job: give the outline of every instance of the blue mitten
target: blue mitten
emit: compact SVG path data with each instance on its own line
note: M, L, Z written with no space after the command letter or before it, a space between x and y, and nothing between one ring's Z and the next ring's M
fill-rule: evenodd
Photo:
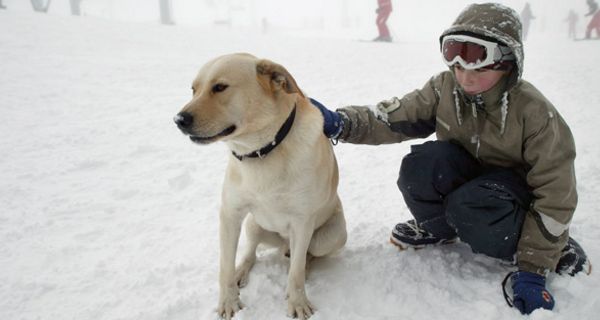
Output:
M318 101L312 98L309 98L312 104L318 108L322 114L324 118L324 124L323 131L325 135L329 138L336 139L342 131L344 124L341 116L338 112L332 111L328 109Z
M541 308L552 310L555 304L554 297L545 289L545 277L538 274L524 271L518 271L511 276L513 292L513 305L523 314L529 314L536 309Z

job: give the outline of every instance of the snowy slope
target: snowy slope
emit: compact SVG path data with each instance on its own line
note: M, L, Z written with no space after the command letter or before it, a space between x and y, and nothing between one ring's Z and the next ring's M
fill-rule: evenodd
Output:
M415 42L380 44L330 39L304 39L220 30L119 23L87 18L61 17L21 12L0 11L0 220L0 319L214 319L218 293L218 210L227 149L221 144L199 147L180 134L171 119L191 96L190 84L201 64L219 54L244 51L284 64L304 90L332 108L352 104L368 104L421 87L430 76L445 69L437 52L436 38ZM511 268L489 258L473 254L462 244L401 253L387 242L392 225L410 217L395 184L401 158L408 150L410 143L376 147L341 144L335 147L340 167L340 192L348 223L349 239L345 249L335 256L315 262L307 282L307 292L319 311L312 319L508 319L521 318L517 310L506 307L499 284ZM539 38L526 44L525 76L552 100L571 126L577 142L580 204L572 225L571 234L584 246L592 260L600 264L600 172L597 136L600 72L598 43ZM240 294L246 306L236 319L286 319L285 292L287 260L271 249L262 250L247 287ZM550 276L549 287L558 302L554 311L536 311L530 319L595 319L600 312L600 274L570 278Z

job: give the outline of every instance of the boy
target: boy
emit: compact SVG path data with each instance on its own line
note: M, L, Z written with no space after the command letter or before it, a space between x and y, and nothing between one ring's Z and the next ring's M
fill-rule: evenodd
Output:
M454 242L457 238L470 245L473 251L497 258L515 261L519 271L509 274L512 284L514 306L527 315L537 308L553 309L554 300L545 287L545 277L551 271L573 275L581 271L589 273L590 265L583 250L569 235L568 230L577 202L574 167L575 145L570 129L551 103L531 84L521 79L523 67L522 27L517 12L500 4L471 4L440 37L442 57L450 70L432 77L424 87L404 96L381 102L374 107L349 106L333 112L313 100L324 116L324 134L333 139L351 143L372 144L394 143L416 138L424 138L435 132L438 140L414 145L402 161L398 185L408 207L415 219L397 224L392 232L391 241L402 248L415 248Z

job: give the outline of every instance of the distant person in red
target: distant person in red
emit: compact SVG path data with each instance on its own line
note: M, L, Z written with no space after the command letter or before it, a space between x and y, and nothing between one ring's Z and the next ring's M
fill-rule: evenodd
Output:
M589 6L589 12L584 16L592 16L592 18L588 25L586 29L586 36L585 34L586 39L589 39L593 30L596 30L596 37L600 37L600 11L598 11L598 5L596 1L594 0L587 0L588 8Z
M529 3L526 3L520 15L521 20L523 29L522 30L522 40L526 40L528 36L529 27L530 27L531 20L535 19L535 15L534 17Z
M570 9L567 17L565 20L568 24L568 36L571 40L576 38L576 27L579 17L577 13L574 10Z
M391 0L378 0L378 7L376 10L377 16L376 23L378 28L379 36L372 41L379 41L389 42L393 41L386 23L392 11L392 4Z

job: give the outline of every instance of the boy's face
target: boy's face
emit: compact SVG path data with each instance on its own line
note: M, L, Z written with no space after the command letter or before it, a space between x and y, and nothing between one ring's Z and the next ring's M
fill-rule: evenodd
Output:
M454 71L457 81L464 91L466 93L470 95L474 95L482 93L494 87L498 82L507 72L507 71L484 69L466 70L458 64L454 66Z

